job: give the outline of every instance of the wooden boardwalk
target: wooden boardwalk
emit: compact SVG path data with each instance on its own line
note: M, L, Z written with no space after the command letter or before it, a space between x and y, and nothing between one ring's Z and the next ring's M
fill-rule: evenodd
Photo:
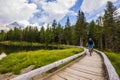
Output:
M104 77L106 76L104 71L107 71L105 70L104 70L103 61L100 55L95 52L94 51L91 57L87 52L87 55L82 59L76 62L68 67L65 68L53 75L47 78L47 80L108 80Z
M95 49L93 50L97 52L93 52L92 56L89 55L87 51L87 55L85 55L85 54L87 50L88 49L84 48L84 51L80 53L69 57L55 62L45 66L39 68L31 71L27 73L23 74L9 80L120 80L120 79L117 73L116 72L116 71L107 57L104 53L98 50ZM46 74L46 71L53 69L56 69L56 67L60 66L60 65L70 61L70 60L74 60L74 61L60 69L57 70L57 71L50 73ZM80 57L79 59L75 60L74 59L78 58L76 57Z

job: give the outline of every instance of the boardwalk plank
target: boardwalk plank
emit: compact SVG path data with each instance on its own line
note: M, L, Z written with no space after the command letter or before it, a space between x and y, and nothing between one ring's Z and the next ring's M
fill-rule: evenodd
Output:
M101 73L97 73L93 71L86 69L84 69L76 67L71 67L71 69L78 70L78 71L86 73L91 74L98 76L103 76L103 74Z
M50 78L48 79L51 80L66 80L57 75L55 75Z
M104 77L100 76L98 76L91 74L83 72L80 72L80 71L69 68L67 68L66 71L71 72L77 74L75 75L79 74L79 76L83 76L89 79L104 80Z
M94 52L91 57L88 53L83 59L82 59L79 61L66 68L61 71L56 73L55 75L59 76L65 80L106 80L105 76L105 72L103 71L105 71L103 67L103 63L102 59L100 55ZM53 79L54 80L54 74L52 77Z
M57 75L65 79L66 80L80 80L78 79L74 77L74 78L70 75L66 74L63 72L58 74Z
M61 74L67 75L77 80L89 80L81 76L79 76L71 72L63 71Z
M102 74L103 72L102 68L95 68L82 65L75 64L75 65L70 66L72 67L79 68L85 70L93 72L98 74Z

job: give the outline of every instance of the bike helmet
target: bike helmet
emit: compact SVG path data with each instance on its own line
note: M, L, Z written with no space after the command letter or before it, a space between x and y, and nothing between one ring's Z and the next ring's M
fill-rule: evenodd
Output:
M89 38L89 41L93 40L91 39L93 38Z

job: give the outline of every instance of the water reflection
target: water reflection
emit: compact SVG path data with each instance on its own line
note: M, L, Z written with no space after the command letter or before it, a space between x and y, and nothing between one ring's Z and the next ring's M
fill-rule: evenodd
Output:
M27 51L32 51L41 49L58 49L58 47L56 46L49 46L46 48L46 47L42 45L36 46L24 46L20 45L22 46L14 45L8 45L0 44L0 53L5 52L7 54L13 53L14 52Z

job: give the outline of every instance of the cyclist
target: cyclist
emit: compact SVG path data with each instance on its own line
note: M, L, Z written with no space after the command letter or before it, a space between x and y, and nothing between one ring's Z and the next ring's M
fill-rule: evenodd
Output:
M92 38L89 38L88 43L87 44L89 48L90 56L92 56L93 49L94 45L94 42Z

